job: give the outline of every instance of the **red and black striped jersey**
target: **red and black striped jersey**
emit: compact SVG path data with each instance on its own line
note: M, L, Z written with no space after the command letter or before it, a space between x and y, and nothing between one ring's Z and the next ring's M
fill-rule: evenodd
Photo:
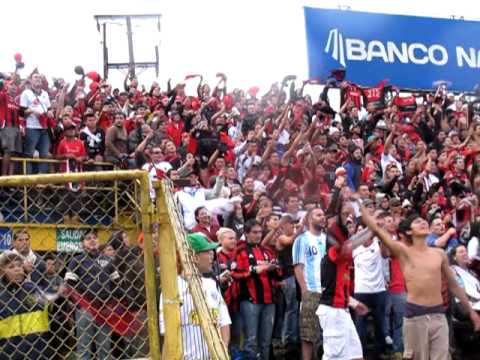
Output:
M230 313L234 313L239 311L239 299L240 289L238 280L233 282L226 287L227 288L222 288L222 293L225 301L229 309ZM233 273L236 268L235 257L236 253L233 251L228 253L221 250L217 254L217 260L219 267L221 273L227 270Z
M351 254L343 254L339 248L332 246L328 250L321 263L321 279L322 293L320 303L326 305L338 308L347 308L351 291L351 275L350 268L353 260Z
M247 300L257 304L271 304L274 300L274 292L275 282L279 276L278 271L257 273L252 269L257 265L270 263L274 259L273 255L268 249L257 244L251 244L244 242L238 247L235 258L235 269L232 274L233 278L239 282L240 290L240 300Z
M338 308L347 308L352 289L351 268L353 261L351 249L349 250L343 246L347 240L345 232L336 222L328 229L328 235L331 239L330 243L336 243L327 250L327 254L323 258L321 264L321 279L322 293L320 303L326 305Z

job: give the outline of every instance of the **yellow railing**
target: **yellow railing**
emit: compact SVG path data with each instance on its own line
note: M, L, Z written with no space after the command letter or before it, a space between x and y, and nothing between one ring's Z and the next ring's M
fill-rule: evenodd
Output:
M15 164L21 164L21 172L19 173L16 171L15 174L18 175L27 175L27 163L44 163L49 164L55 168L51 172L55 172L54 170L58 170L59 164L65 164L66 160L61 160L49 158L31 158L15 157L11 157L10 160L14 167L14 170L17 170L19 166ZM97 166L100 167L104 167L108 170L114 170L114 164L109 162L103 162L97 161L92 163L86 164L93 167ZM0 159L4 159L1 156Z
M124 209L120 203L123 198L127 198L128 201L132 203L133 207L139 211L140 205L136 200L136 195L138 192L138 182L134 182L131 189L123 189L119 180L113 180L109 182L98 182L87 180L82 185L79 193L83 198L103 195L105 203L107 197L112 199L107 202L112 204L112 215L107 217L112 219L106 224L100 221L99 224L94 224L86 225L69 223L68 225L63 225L64 219L57 217L53 220L51 215L48 220L38 220L34 213L35 206L39 199L44 200L48 191L58 197L62 190L66 191L65 183L59 184L37 184L34 186L16 185L7 192L4 192L2 198L4 205L10 201L13 205L9 205L15 210L16 216L7 216L6 222L8 226L13 227L19 226L41 228L45 229L65 226L70 227L73 225L78 228L83 228L91 227L99 229L109 229L120 226L132 232L136 229L135 221L125 221L125 218L121 216ZM24 158L12 157L12 162L17 164L16 169L18 170L21 164L21 175L26 175L28 162L41 163L48 163L56 167L65 162L61 160L33 158ZM113 164L106 162L94 162L91 167L103 167L113 169ZM64 173L62 176L68 176L73 173ZM41 247L37 250L49 250L49 249ZM60 196L67 197L63 192ZM21 192L21 200L18 198ZM100 203L97 208L101 209ZM38 193L42 193L40 197Z

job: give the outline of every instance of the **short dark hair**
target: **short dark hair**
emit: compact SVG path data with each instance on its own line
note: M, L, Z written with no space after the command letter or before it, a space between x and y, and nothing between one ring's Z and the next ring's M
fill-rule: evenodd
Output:
M43 258L43 259L45 262L49 260L51 260L56 261L56 257L51 253L46 254Z
M118 116L123 116L121 117L126 118L126 116L123 112L119 111L117 111L113 113L113 116L114 118Z
M199 206L201 207L196 208L194 212L194 216L196 221L198 221L199 212L203 209L207 209L203 206Z
M253 228L253 227L258 226L262 227L261 226L261 224L255 219L250 219L246 221L244 225L244 232L246 233L250 233Z
M406 232L411 230L411 225L416 219L420 217L420 215L416 213L413 213L403 220L400 223L398 227L398 232L405 235L408 239L412 239L411 238Z
M288 203L289 202L291 198L295 198L299 200L300 200L300 196L297 194L291 194L293 193L287 195L285 201Z
M273 217L278 217L280 220L281 216L279 213L271 212L265 219L265 223L270 221Z
M85 232L82 237L82 243L89 235L93 235L92 234L96 236L97 237L98 237L98 233L97 230L93 229L90 229L86 231Z
M377 216L378 219L385 219L387 217L391 216L391 214L389 212L385 211L381 211Z

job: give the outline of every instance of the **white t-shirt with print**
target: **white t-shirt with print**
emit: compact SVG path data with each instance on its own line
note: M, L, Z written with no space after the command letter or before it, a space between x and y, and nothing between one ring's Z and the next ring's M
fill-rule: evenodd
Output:
M402 175L403 173L403 171L401 163L392 156L393 155L383 153L381 156L381 162L382 174L384 174L388 165L391 163L394 163L399 170Z
M182 277L178 276L178 286L181 305L180 311L183 349L183 359L188 360L197 360L210 359L209 351L203 335L198 316L187 283ZM204 292L207 304L219 328L230 325L231 321L228 309L220 292L215 281L212 279L202 277L202 288ZM160 298L159 315L159 322L161 335L165 333L165 326L163 314L163 294Z
M22 93L20 97L20 106L35 111L39 113L46 113L51 106L49 96L47 92L42 89L41 92L38 96L30 89L25 89ZM37 116L31 113L26 119L26 127L32 129L42 129L42 127Z
M384 273L383 272L383 261L378 238L374 238L371 245L365 247L362 245L353 250L354 272L355 279L354 286L354 293L376 293L386 290Z

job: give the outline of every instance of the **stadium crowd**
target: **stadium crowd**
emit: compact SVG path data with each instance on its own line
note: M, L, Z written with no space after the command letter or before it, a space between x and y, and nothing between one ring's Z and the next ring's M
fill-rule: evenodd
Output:
M227 77L219 72L214 88L203 82L202 75L186 75L185 82L163 88L154 81L147 90L134 78L126 78L123 89L115 88L95 72L84 73L81 67L74 68L80 79L71 86L61 79L50 81L37 71L22 79L17 72L3 74L0 90L0 136L2 152L2 176L18 172L9 159L14 156L62 159L61 171L102 170L102 160L124 169L140 168L148 171L152 180L171 178L192 244L206 277L214 279L228 308L228 313L220 312L222 326L230 326L229 345L233 359L269 359L281 349L291 358L315 359L323 351L324 359L356 359L367 355L382 358L446 359L449 352L455 353L453 323L472 319L468 335L479 325L473 309L466 305L458 285L466 292L470 306L480 311L480 283L478 275L480 227L478 207L480 182L480 94L451 94L442 84L435 92L403 93L386 82L368 88L346 81L344 71L335 71L321 88L317 79L299 83L294 76L288 76L262 94L257 86L245 90L227 88ZM65 279L56 279L56 292L64 280L91 301L100 300L117 290L110 282L118 279L118 268L127 257L132 263L142 250L138 248L118 260L118 252L130 245L115 238L99 256L96 235L86 234L83 243L86 253L102 257L102 266L87 255L79 255L68 264ZM13 243L14 251L1 256L0 267L5 286L0 295L0 321L9 317L11 283L24 288L27 295L34 291L23 282L34 281L35 254L19 242L26 233L18 233ZM94 335L99 358L108 359L110 344L101 325L96 326L96 334L81 333L87 322L95 322L90 313L78 308L75 315L79 340L76 351L82 355L88 353L88 337ZM402 336L402 328L411 330L416 316L446 314L448 329L441 319L415 338ZM413 304L406 297L418 293L418 282L432 271L437 275L430 277L433 301ZM427 245L421 251L443 260L423 268L413 261L418 238ZM1 335L0 344L10 344L12 352L28 345L24 340ZM329 105L332 88L341 95L341 107L335 110ZM47 164L28 165L28 173L51 171ZM186 81L198 83L197 94L185 94ZM304 94L304 87L320 88L318 99ZM428 344L428 331L438 330L438 336ZM451 275L444 267L443 256L448 256ZM41 358L41 347L31 352L32 358ZM89 271L79 272L75 263L81 262ZM353 324L347 307L355 311ZM373 319L374 338L368 323Z

